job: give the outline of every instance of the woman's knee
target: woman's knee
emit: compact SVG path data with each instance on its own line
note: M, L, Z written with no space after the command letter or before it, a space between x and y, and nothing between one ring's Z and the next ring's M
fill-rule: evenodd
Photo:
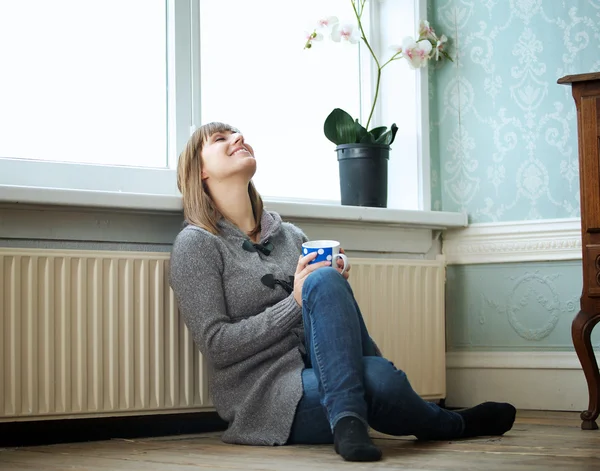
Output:
M333 290L338 289L346 289L345 285L347 282L339 272L334 267L322 267L309 274L305 280L302 289L303 293L303 297L308 295L317 290L324 290L329 293Z

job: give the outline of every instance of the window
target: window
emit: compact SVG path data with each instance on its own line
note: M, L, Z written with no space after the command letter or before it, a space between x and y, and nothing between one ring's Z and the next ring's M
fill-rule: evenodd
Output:
M190 134L192 93L190 66L192 2L157 0L1 0L0 5L0 62L4 71L0 76L0 184L119 192L173 194L177 192L173 164Z
M304 50L305 33L321 16L336 15L342 20L354 20L349 0L322 0L311 2L283 2L279 0L0 0L0 62L9 73L0 74L0 184L174 195L178 194L174 171L177 157L195 127L214 120L227 122L241 129L255 149L259 168L254 182L266 199L339 201L339 184L335 145L323 136L323 122L331 110L337 106L365 119L370 109L373 85L370 55L358 47L324 40L310 50ZM429 209L419 196L428 193L427 149L419 148L421 85L427 82L404 63L394 63L384 71L378 111L373 125L397 123L400 128L390 156L389 208ZM421 0L402 2L368 2L365 25L373 29L369 36L381 56L387 56L386 45L400 43L403 35L413 33Z
M258 167L255 182L259 191L267 197L339 202L339 178L335 147L323 134L323 122L332 109L339 107L366 121L372 102L371 58L365 47L360 53L357 45L341 44L326 40L316 43L311 50L303 50L304 38L302 34L324 16L335 15L342 21L355 22L349 0L325 0L305 2L283 2L279 0L202 0L200 4L201 60L201 121L224 121L240 128L255 149ZM426 149L419 149L421 82L420 73L410 69L402 60L391 64L384 70L375 125L390 125L395 121L400 128L390 156L389 169L389 207L418 209L427 205L428 201L419 201L422 191L429 192L428 183L422 181L421 156ZM402 43L402 37L413 34L419 19L419 2L379 2L369 2L364 15L367 33L380 58L391 56L388 46Z
M0 91L0 128L3 135L0 141L0 155L13 158L146 167L167 167L166 11L164 0L36 0L5 0L0 3L0 60L3 70Z
M216 120L230 123L241 130L255 150L258 168L255 180L258 190L266 196L302 199L339 200L339 185L335 145L326 139L323 133L323 124L328 114L337 106L357 117L360 110L360 73L358 47L323 40L309 50L303 50L305 39L303 34L323 16L334 15L351 19L352 9L348 0L324 0L308 2L283 2L279 0L201 0L200 5L201 59L201 115L203 122Z

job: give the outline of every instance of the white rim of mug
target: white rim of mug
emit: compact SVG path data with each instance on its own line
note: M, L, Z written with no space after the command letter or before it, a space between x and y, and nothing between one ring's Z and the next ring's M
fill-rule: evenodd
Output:
M326 248L333 248L338 247L340 246L340 242L332 240L316 240L314 241L309 241L302 244L303 247L311 249Z

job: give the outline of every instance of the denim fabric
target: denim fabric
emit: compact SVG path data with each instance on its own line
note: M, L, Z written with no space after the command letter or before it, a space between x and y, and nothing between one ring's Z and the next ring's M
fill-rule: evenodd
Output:
M464 422L460 415L423 400L412 388L404 372L397 370L391 362L377 355L377 351L369 335L349 284L335 269L330 267L318 269L305 280L303 288L303 315L307 355L305 359L306 367L302 372L303 396L298 406L288 443L309 444L332 443L333 439L332 431L339 419L346 416L357 417L376 430L391 435L414 435L420 439L448 439L460 437L464 429Z

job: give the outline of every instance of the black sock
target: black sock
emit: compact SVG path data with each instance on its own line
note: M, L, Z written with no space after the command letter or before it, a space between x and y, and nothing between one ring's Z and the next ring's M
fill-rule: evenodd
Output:
M337 423L334 429L334 447L336 452L341 455L344 460L349 461L377 461L381 459L381 451L372 442L368 432L367 426L361 421L354 417L343 417Z
M461 438L466 438L480 436L502 435L511 429L515 420L516 410L511 404L505 403L485 402L474 407L456 412L463 417L465 424L464 432Z

